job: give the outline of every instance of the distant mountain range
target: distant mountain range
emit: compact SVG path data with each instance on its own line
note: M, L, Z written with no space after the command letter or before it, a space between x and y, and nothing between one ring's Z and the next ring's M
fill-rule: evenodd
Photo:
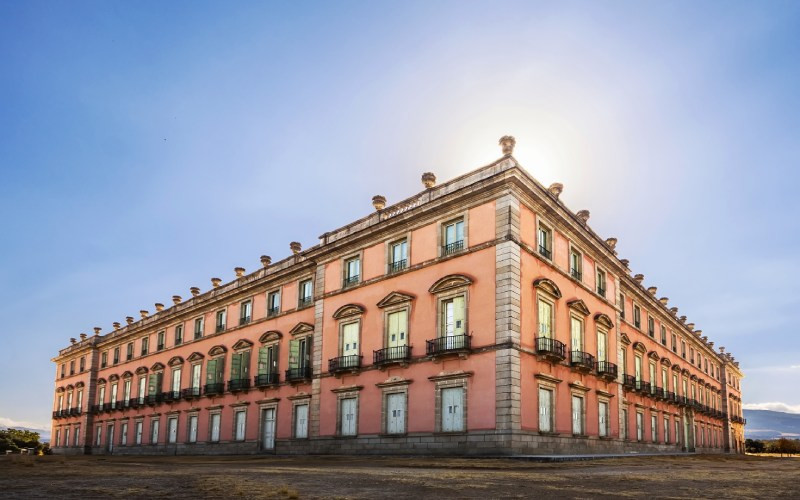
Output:
M783 437L795 439L800 438L800 414L796 414L765 410L749 410L745 409L743 412L747 422L745 429L745 437L752 439L773 439Z
M38 429L18 426L14 426L13 429L30 431L39 433L40 437L38 442L49 442L51 437L50 434L50 430L42 429ZM0 430L9 428L8 426L0 425Z

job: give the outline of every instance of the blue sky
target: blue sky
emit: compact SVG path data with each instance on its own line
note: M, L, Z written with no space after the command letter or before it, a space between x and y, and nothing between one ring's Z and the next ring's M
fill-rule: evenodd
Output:
M212 275L232 279L234 266L257 269L259 256L286 257L290 240L312 246L318 235L368 213L373 194L385 194L391 203L420 190L419 174L429 170L446 180L499 157L498 137L512 133L519 143L514 154L541 183L564 182L563 198L573 210L590 209L592 226L601 235L618 237L620 255L716 342L735 353L747 375L743 386L748 404L800 410L800 345L794 332L800 320L800 199L797 195L800 140L800 6L795 2L394 2L0 2L0 280L0 312L3 322L0 364L0 425L48 426L55 369L49 360L73 335L116 322L196 286L209 289Z

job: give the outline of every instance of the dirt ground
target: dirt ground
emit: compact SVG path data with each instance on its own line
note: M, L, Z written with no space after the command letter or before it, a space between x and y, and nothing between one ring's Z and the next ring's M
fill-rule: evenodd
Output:
M511 459L469 459L390 457L145 457L56 456L37 457L0 457L0 498L235 498L336 498L371 499L389 497L394 499L461 498L586 498L607 497L656 498L800 498L800 460L758 457L709 456L643 457L555 463L542 463Z

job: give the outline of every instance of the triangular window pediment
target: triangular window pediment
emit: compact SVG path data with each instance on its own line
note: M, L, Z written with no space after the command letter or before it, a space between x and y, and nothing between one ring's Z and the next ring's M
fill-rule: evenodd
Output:
M198 352L193 352L192 354L188 356L187 360L191 362L198 361L202 360L205 356Z
M450 290L466 287L472 284L474 280L466 275L460 274L452 274L439 279L430 287L429 292L432 293L439 293Z
M179 356L174 356L168 361L168 365L171 366L175 366L183 364L184 360Z
M580 299L575 299L568 302L567 305L573 310L587 317L590 313L590 311L584 302Z
M119 376L115 374L109 376L108 380L112 382L115 381L119 380Z
M650 351L648 354L648 356L649 358L657 361L660 360L660 356L654 351Z
M595 321L599 324L604 326L609 329L613 328L614 324L610 317L605 314L601 313L597 313L594 317Z
M415 297L412 295L400 292L392 292L389 294L376 304L380 308L382 308L393 305L400 304L412 301Z
M294 336L306 333L313 332L315 326L305 322L301 322L296 325L289 331L290 335Z
M135 373L139 375L142 375L148 373L148 368L143 366L137 368Z
M235 350L242 350L250 348L253 346L253 343L248 340L244 339L241 339L235 343L232 347Z
M165 367L165 365L159 362L157 362L151 367L151 371L156 371L163 370Z
M634 342L633 345L633 349L640 352L644 353L648 352L645 346L640 342Z
M125 371L122 376L123 379L128 379L133 377L133 373L129 371Z
M668 366L668 367L672 365L671 361L668 358L664 357L662 358L661 359L661 363L666 366Z
M623 344L630 345L631 341L629 337L628 337L626 333L621 333L621 341Z

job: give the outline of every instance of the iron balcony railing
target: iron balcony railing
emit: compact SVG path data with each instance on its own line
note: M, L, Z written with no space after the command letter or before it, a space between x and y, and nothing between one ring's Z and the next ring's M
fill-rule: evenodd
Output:
M411 358L411 346L396 346L394 347L389 347L374 351L374 364L377 365L407 361Z
M55 410L57 411L53 411L52 416L53 419L56 419L61 418L61 410Z
M222 325L218 324L215 329L216 333L219 333L224 331L225 329L225 325Z
M642 393L648 394L650 391L650 383L640 380L636 380L636 390Z
M356 275L349 276L344 279L344 288L356 285L359 282L360 276L359 274L354 274Z
M539 253L543 256L548 259L551 259L552 255L552 253L549 249L542 245L539 245Z
M240 317L239 325L241 326L249 324L251 322L251 318L250 316L246 316L244 317Z
M635 376L626 374L623 378L623 386L627 389L631 390L635 390L637 385L636 382Z
M272 317L278 315L280 312L280 306L276 306L278 307L270 307L268 310L268 314L267 312L268 317Z
M200 397L202 392L201 387L197 386L199 387L195 387L187 388L182 390L182 398L187 400L196 398Z
M162 401L161 395L160 393L158 394L154 394L146 396L146 404L152 406Z
M602 287L598 287L597 289L597 293L602 296L605 297L606 295L606 288Z
M162 393L161 396L162 401L167 402L171 402L176 401L181 399L181 392L182 391L179 390L175 391L167 391Z
M578 270L573 268L571 269L570 270L570 275L575 279L579 281L583 280L582 279L582 272Z
M307 380L311 378L311 366L302 367L290 368L286 370L285 375L286 380L289 381Z
M251 388L250 387L250 378L243 378L241 379L233 379L228 381L228 390L231 392L236 392Z
M603 377L611 378L615 379L618 373L618 369L617 365L611 362L605 361L597 361L595 367L598 374Z
M77 416L81 415L81 408L79 407L72 407L74 408L70 408L69 412L71 416Z
M159 351L164 350L165 346L165 344L161 343L157 345L157 350Z
M453 254L460 251L464 248L464 240L459 240L442 246L442 255L444 256Z
M205 384L203 393L208 396L216 395L220 395L224 392L225 386L224 382L220 382L214 383Z
M654 398L659 398L662 396L662 392L660 388L655 384L651 383L650 391L650 395Z
M138 408L140 405L140 399L138 398L130 398L128 401L128 406L131 408Z
M471 336L467 335L461 335L457 336L446 336L440 337L430 340L426 340L426 355L434 355L452 352L458 352L469 351L471 344Z
M361 365L362 355L348 355L329 359L329 372L334 373L358 369Z
M675 393L670 391L666 391L665 395L665 399L670 402L676 402L676 395Z
M279 372L273 372L271 373L259 374L254 377L255 386L260 387L275 385L279 383Z
M395 261L391 263L390 262L389 271L391 273L395 273L404 270L407 266L407 259L400 259L402 260Z
M573 367L585 370L591 370L594 368L595 360L594 356L588 353L582 351L574 350L570 352L570 363Z
M313 298L310 296L306 297L302 297L299 299L298 306L300 307L304 307L309 306L313 302Z
M537 354L543 355L560 360L566 359L566 347L564 343L552 338L544 337L537 337L535 342Z

